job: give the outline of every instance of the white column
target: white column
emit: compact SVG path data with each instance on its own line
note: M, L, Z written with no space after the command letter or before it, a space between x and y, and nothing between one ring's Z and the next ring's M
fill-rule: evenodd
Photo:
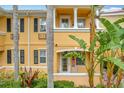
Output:
M74 28L77 29L77 9L79 8L74 8Z
M57 28L56 27L56 8L54 8L53 11L53 29Z
M99 19L97 18L95 19L96 27L96 28L100 28L100 26ZM96 12L96 16L99 16L99 10L97 8Z

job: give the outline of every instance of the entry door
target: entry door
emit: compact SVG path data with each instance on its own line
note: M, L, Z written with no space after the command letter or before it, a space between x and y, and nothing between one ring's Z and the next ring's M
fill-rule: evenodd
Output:
M70 72L70 63L69 65L70 61L70 58L61 58L61 68L60 72L61 72L65 73Z

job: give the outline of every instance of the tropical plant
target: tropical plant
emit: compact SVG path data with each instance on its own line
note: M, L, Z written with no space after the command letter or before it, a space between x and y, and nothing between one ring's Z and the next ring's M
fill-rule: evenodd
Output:
M21 87L30 87L28 88L32 87L32 84L34 80L38 78L39 71L37 70L33 72L32 68L31 67L28 71L25 67L24 71L21 67L20 75L21 83Z
M119 54L118 51L121 50L120 52L123 52L123 45L124 43L122 42L124 39L123 37L124 33L124 29L122 29L122 27L118 24L124 21L123 18L116 21L117 22L112 23L106 19L104 18L100 18L101 23L105 26L106 30L103 32L99 32L97 35L97 39L99 43L100 46L99 47L96 52L96 54L101 65L102 64L104 63L102 62L107 62L107 87L112 87L112 86L114 83L115 78L117 78L117 82L116 82L115 86L119 86L120 82L122 78L122 69L124 69L124 64L123 64L121 59L118 57L123 55L117 55ZM115 66L115 65L119 67L118 71L115 72L117 72L115 76L113 74ZM101 76L103 75L101 72Z
M54 87L53 76L53 60L54 56L53 58L54 54L54 40L53 36L54 38L53 34L54 36L53 31L53 6L49 5L47 7L47 24L46 28L47 40L46 39L47 43L46 46L47 44L47 64L48 68L47 66L48 70L48 88L53 88Z
M72 60L72 65L75 66L76 62L76 58L79 58L80 60L84 60L84 57L82 56L82 52L78 51L69 51L71 52L66 52L64 55L65 58L71 58Z
M89 48L85 47L87 46L87 43L82 39L80 39L76 37L73 35L69 35L70 38L74 40L79 44L82 49L84 49L84 57L87 73L88 71L89 81L90 87L93 87L94 85L93 81L94 73L95 69L97 64L94 65L90 62L92 61L88 61L85 59L90 58L89 56L91 51L92 53L95 48L96 43L96 39L95 37Z

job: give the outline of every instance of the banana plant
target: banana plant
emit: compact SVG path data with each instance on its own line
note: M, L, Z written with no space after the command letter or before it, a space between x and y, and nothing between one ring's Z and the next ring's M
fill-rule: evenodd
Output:
M94 85L94 81L93 80L95 69L97 64L93 65L92 64L92 63L86 60L86 56L87 58L90 53L91 51L92 53L95 49L97 38L95 37L91 44L89 48L87 48L87 43L82 39L78 38L73 35L69 35L69 37L77 42L80 46L80 49L81 47L84 51L84 55L83 58L85 61L85 65L87 66L85 66L88 73L89 79L89 83L90 87L93 87ZM95 57L94 54L93 57Z
M107 76L108 80L107 83L107 87L112 87L112 80L114 67L115 65L119 67L119 71L117 71L117 77L118 83L116 83L116 86L119 86L120 82L122 78L120 78L122 75L122 70L124 70L124 64L119 60L121 59L117 58L117 51L121 49L122 50L124 49L123 44L124 46L124 36L123 38L124 34L124 29L122 29L122 27L118 24L124 22L124 19L123 18L118 20L113 23L112 23L108 20L104 18L100 18L101 23L105 26L106 30L107 31L101 32L100 31L97 35L97 39L100 45L96 52L98 58L99 57L103 55L103 53L107 52L109 54L103 59L106 59L107 63ZM119 54L118 56L120 56Z
M82 60L84 59L84 58L81 52L77 51L71 51L67 53L63 56L66 58L71 58L72 60L72 65L75 66L76 60L76 58L78 58Z

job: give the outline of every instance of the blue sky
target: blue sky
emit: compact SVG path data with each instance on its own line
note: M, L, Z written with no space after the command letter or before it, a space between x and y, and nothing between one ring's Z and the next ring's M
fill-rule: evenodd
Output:
M45 10L46 8L46 6L44 5L19 5L19 10L42 10L40 9ZM106 9L110 9L113 8L111 9L119 8L117 9L121 8L124 8L124 5L107 5L103 8ZM13 9L12 8L12 6L10 5L1 5L4 9L9 10Z

